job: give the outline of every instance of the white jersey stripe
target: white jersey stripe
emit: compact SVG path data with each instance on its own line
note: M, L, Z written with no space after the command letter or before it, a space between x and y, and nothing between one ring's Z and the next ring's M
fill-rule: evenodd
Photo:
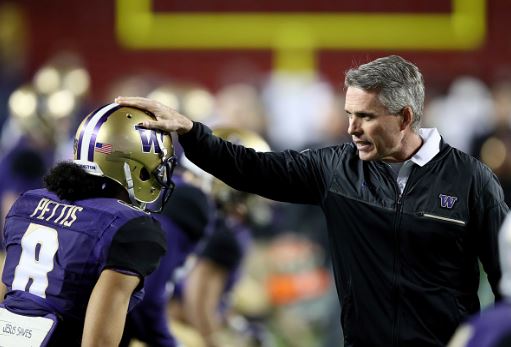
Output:
M92 118L88 123L84 131L83 138L81 144L81 148L77 149L80 151L80 158L83 160L87 160L90 143L94 130L98 122L102 117L104 115L113 108L119 106L117 103L111 103L98 111Z

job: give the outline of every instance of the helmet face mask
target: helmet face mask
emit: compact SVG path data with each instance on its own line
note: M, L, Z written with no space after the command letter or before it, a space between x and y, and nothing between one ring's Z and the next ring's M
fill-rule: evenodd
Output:
M153 171L153 175L158 183L162 186L162 190L160 194L160 202L155 210L151 210L151 212L161 213L163 207L171 196L175 186L174 182L172 180L173 171L177 165L177 160L175 156L171 156L166 159Z
M93 112L83 120L76 133L74 145L74 162L81 166L86 172L93 175L107 177L121 185L127 192L133 205L145 209L147 204L160 203L165 203L173 189L172 174L176 163L171 136L166 133L141 127L139 123L155 117L139 109L123 106L113 103L102 107ZM157 206L156 211L161 210L162 206Z

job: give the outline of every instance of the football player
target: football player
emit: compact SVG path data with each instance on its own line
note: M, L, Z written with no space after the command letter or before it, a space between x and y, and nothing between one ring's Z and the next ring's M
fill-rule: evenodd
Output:
M169 328L167 305L174 291L174 285L187 270L186 261L189 255L195 251L199 244L210 234L211 224L214 208L207 194L192 182L195 178L191 172L181 166L174 173L173 180L176 185L172 197L165 206L161 214L155 215L166 235L167 243L167 252L162 259L158 268L146 278L144 286L145 294L143 299L128 315L121 344L121 346L128 346L133 339L140 341L154 347L162 346L169 347L174 347L178 345Z
M226 345L225 336L221 331L227 331L229 314L231 310L231 294L241 275L243 267L243 261L252 243L250 223L250 211L251 205L256 203L250 199L261 199L250 194L234 190L221 181L210 176L211 182L211 191L217 207L214 230L196 256L196 261L192 268L183 281L178 285L173 303L173 312L177 318L193 327L203 339L205 347L218 347ZM215 129L214 133L225 140L264 152L271 151L265 140L253 131L225 127ZM181 330L176 332L176 336L180 337Z
M165 236L160 225L147 210L148 204L156 204L155 210L160 209L170 195L174 185L171 179L175 163L174 150L170 134L142 128L138 125L153 116L146 112L112 103L93 112L83 120L76 133L74 141L74 161L59 163L45 178L46 188L27 191L19 197L7 215L4 232L6 258L2 279L7 291L0 308L0 344L7 346L117 346L121 338L127 312L141 299L144 278L155 269L166 250Z

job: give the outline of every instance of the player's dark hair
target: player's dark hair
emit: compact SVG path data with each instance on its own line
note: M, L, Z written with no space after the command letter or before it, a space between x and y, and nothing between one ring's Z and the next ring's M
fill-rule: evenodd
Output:
M117 183L107 178L95 176L88 174L79 166L72 162L61 162L54 167L44 178L44 182L47 189L55 194L61 199L71 201L75 201L88 198L101 197L117 197L121 188Z

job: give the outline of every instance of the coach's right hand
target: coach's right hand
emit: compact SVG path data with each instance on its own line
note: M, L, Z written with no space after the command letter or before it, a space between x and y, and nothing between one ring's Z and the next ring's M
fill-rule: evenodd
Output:
M157 119L153 121L143 121L142 126L149 129L158 129L170 132L175 131L179 135L185 134L192 129L193 123L190 119L171 108L155 100L142 97L127 97L119 96L115 98L115 102L121 105L133 107L145 110L151 112Z

